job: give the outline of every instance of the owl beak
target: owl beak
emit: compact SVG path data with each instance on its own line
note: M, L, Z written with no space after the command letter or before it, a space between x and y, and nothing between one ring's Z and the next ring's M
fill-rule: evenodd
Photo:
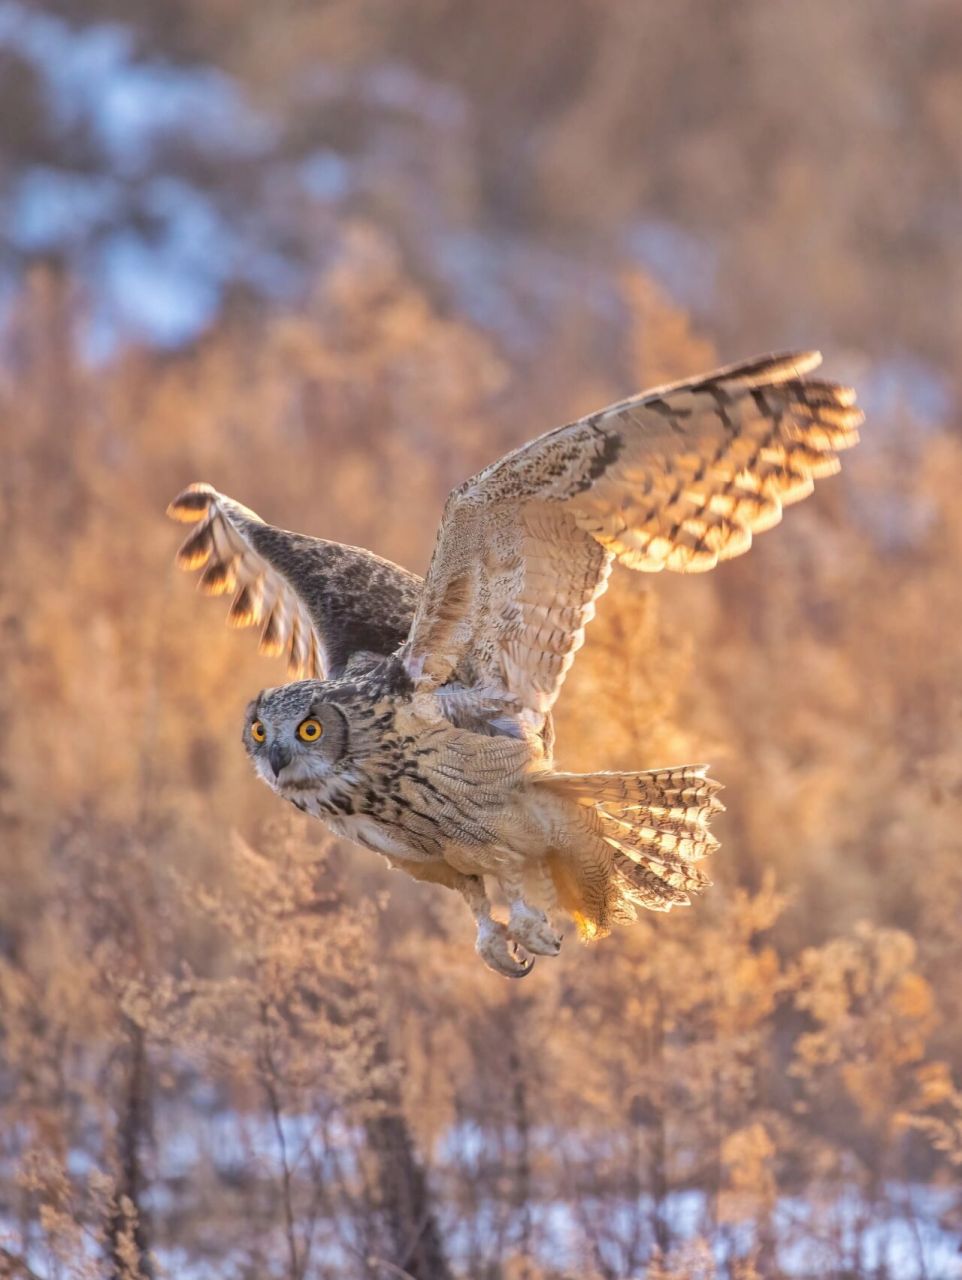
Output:
M278 777L279 773L291 762L292 757L289 747L276 742L271 745L268 756L275 778Z

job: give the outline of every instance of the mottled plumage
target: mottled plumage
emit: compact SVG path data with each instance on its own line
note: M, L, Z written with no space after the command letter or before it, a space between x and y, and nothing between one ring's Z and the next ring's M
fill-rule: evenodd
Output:
M366 654L382 657L392 654L408 635L423 581L416 575L365 550L296 534L269 525L253 512L205 484L193 484L168 507L168 514L176 520L199 523L178 552L177 563L186 570L204 567L199 588L211 595L234 594L227 622L236 627L262 626L261 649L266 653L288 653L288 673L293 676L341 675L353 655Z
M249 708L243 740L259 775L278 793L343 835L379 852L412 875L462 891L478 922L478 951L490 966L511 977L529 972L532 954L555 955L561 944L547 913L563 907L588 939L635 917L637 907L666 911L709 883L697 862L718 845L707 826L720 804L704 765L628 774L573 775L553 770L551 710L615 560L635 570L698 572L748 549L753 534L775 525L784 506L809 494L815 479L838 470L837 452L855 443L861 418L850 389L804 377L820 362L817 353L764 357L645 393L543 435L490 466L450 494L426 580L362 550L281 531L206 485L192 485L168 509L175 518L201 522L178 554L184 568L204 568L200 586L213 593L235 592L229 619L236 625L263 625L262 647L288 651L290 673L316 677L262 692ZM483 881L488 874L498 880L511 906L507 925L493 920Z

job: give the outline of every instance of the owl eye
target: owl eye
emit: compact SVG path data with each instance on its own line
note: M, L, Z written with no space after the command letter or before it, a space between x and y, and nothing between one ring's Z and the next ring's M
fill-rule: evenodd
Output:
M266 732L263 723L259 720L254 720L251 725L250 730L252 738L259 743L265 742Z
M323 735L323 727L318 719L314 718L309 718L302 722L298 727L297 732L298 736L302 741L309 742L317 741Z

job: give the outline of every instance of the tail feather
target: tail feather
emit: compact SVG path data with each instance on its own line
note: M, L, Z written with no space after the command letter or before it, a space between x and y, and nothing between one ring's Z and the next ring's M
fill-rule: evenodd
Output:
M614 815L603 808L598 808L605 839L615 847L623 847L630 856L646 857L672 864L697 861L715 851L719 843L706 827L704 819L689 816L683 812L681 816L662 814L649 810L638 810Z
M687 807L701 803L713 807L711 811L719 811L724 807L714 797L722 788L721 784L707 777L708 765L703 764L635 773L617 772L601 772L592 774L552 773L545 775L544 782L563 790L570 796L588 804L603 804L606 809L645 807L670 804L675 796Z
M661 911L690 903L689 895L711 884L705 872L695 864L719 847L707 824L724 807L716 797L721 785L708 777L705 765L636 773L544 774L537 781L571 802L576 833L570 843L570 852L555 852L549 863L560 903L574 916L584 939L604 936L614 924L635 920L638 908Z

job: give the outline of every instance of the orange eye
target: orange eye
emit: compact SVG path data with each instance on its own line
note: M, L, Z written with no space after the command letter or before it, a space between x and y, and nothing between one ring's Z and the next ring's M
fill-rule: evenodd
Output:
M251 725L250 730L252 738L259 743L263 743L266 737L266 732L263 723L259 720L254 720Z
M315 742L323 735L323 727L318 719L314 718L309 718L302 722L298 727L297 732L298 736L302 741L309 742Z

